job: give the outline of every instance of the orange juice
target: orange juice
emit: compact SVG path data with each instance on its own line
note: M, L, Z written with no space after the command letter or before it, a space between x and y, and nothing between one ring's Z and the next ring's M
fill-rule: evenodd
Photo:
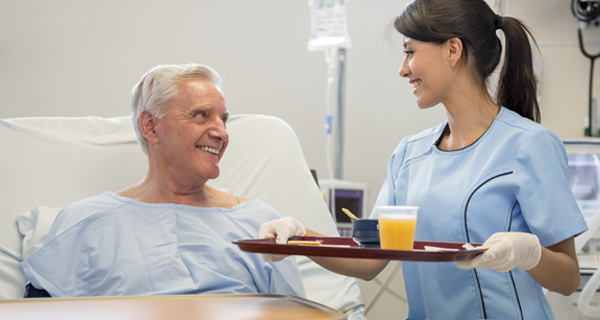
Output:
M414 243L414 239L417 217L402 217L390 218L380 217L379 220L380 246L381 249L412 250Z

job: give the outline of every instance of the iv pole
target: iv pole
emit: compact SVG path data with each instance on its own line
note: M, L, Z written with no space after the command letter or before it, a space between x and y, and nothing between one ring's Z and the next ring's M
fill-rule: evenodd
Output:
M342 180L343 165L344 119L345 76L346 56L346 48L339 48L337 60L338 77L337 96L337 105L336 114L337 114L335 141L335 178Z
M351 45L346 25L346 0L335 0L331 1L319 0L309 0L309 6L311 10L311 28L312 32L311 39L308 44L308 51L323 49L328 67L326 99L326 112L327 150L326 156L327 160L327 167L330 179L342 180L343 171L343 158L344 122L346 48ZM330 93L334 81L333 71L337 66L337 95L336 111L332 114L330 108ZM334 150L330 149L330 144L333 137ZM330 153L333 153L334 161L330 161ZM334 137L330 136L334 130Z

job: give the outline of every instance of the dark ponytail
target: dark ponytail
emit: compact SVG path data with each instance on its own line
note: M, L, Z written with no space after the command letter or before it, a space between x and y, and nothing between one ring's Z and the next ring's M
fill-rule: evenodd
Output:
M505 55L496 93L497 103L514 111L525 117L537 122L541 122L541 117L536 95L537 87L533 70L532 50L528 35L534 41L530 31L522 22L516 19L508 17L503 17L501 29L505 32Z
M505 32L506 50L503 66L501 70L496 95L496 103L534 121L540 122L540 113L536 95L536 83L534 77L531 47L529 43L528 34L533 39L529 30L523 23L516 19L508 17L501 17L495 14L484 0L412 0L401 15L396 18L394 25L396 30L407 37L420 41L441 44L452 38L459 38L463 43L463 52L465 60L473 63L475 80L479 83L482 90L487 93L487 80L499 64L502 52L502 44L496 33L496 29L501 29Z

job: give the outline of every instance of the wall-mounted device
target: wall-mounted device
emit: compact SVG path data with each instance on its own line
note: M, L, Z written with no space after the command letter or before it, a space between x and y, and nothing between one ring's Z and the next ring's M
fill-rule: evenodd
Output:
M573 14L580 22L580 26L578 29L578 33L579 45L582 53L591 60L588 94L589 92L588 103L588 121L586 135L591 137L599 135L597 120L597 114L596 105L592 94L593 86L594 63L596 58L600 57L600 53L594 55L585 50L582 34L582 29L593 28L600 27L600 0L571 0L571 10Z
M368 195L367 184L336 179L319 179L319 185L339 232L341 237L351 237L351 219L341 209L346 208L359 218L365 218L369 216L371 212L367 212L367 203Z
M600 0L571 0L571 10L573 14L580 22L580 28L600 27Z

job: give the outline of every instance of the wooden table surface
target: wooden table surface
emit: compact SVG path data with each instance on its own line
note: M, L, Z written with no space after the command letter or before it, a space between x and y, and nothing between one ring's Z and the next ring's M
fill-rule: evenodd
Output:
M74 298L47 298L0 300L0 319L33 320L59 320L94 320L98 319L115 320L162 320L169 319L186 320L190 319L215 320L252 320L256 319L267 320L324 319L346 319L345 315L338 311L323 305L308 300L290 296L263 294L244 294L242 295L180 295L158 296L98 297Z

